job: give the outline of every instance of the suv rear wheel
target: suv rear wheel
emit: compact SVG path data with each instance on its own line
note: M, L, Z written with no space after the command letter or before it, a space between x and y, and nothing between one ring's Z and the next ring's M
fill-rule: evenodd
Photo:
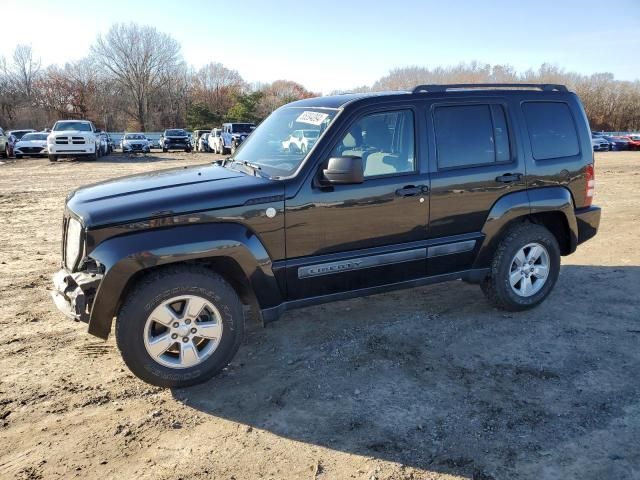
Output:
M558 278L560 266L560 251L558 243L555 237L549 230L542 226L530 223L522 223L511 228L500 243L494 255L489 276L481 284L481 288L490 302L495 306L502 309L513 311L520 311L535 307L547 297L553 288Z
M239 348L244 332L244 318L240 301L235 291L222 277L207 269L199 267L176 267L153 273L144 279L126 299L118 315L116 326L116 340L124 361L133 373L146 382L163 387L184 387L203 382L217 374L228 364Z

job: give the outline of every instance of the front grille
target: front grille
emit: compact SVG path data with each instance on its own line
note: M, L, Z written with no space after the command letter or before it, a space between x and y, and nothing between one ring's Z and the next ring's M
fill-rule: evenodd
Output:
M45 147L21 147L20 150L24 153L39 153L43 152L44 148Z
M55 142L59 145L65 145L69 143L69 138L67 137L56 137Z
M72 137L72 143L75 144L84 144L86 143L84 137Z

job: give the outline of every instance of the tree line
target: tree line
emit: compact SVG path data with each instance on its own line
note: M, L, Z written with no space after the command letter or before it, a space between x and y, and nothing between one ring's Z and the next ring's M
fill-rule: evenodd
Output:
M133 24L114 24L106 35L97 37L87 57L61 66L57 65L43 66L30 46L18 45L11 59L0 58L0 126L18 128L22 127L45 128L62 118L92 120L99 128L107 130L154 131L168 127L209 128L225 121L246 121L259 122L276 108L292 101L319 95L292 81L280 80L270 83L249 85L238 72L213 61L197 70L187 65L182 57L180 44L169 35L158 31L152 27Z
M615 80L613 73L597 73L586 75L568 71L550 64L543 64L536 70L530 69L524 72L518 72L510 65L494 65L471 62L453 66L431 68L415 66L394 69L387 75L377 81L370 87L366 86L360 87L358 91L377 90L396 90L411 89L419 84L460 83L540 83L563 84L578 94L583 104L592 129L608 131L640 131L640 80L630 81Z
M281 105L300 99L320 95L291 80L280 80L263 84L249 84L238 72L214 61L197 70L187 65L182 56L180 44L173 37L152 27L130 24L113 24L107 34L97 36L87 57L64 65L43 66L30 46L18 44L11 59L0 57L0 126L16 128L24 127L45 128L62 118L77 118L90 119L100 128L113 131L125 130L152 131L170 127L205 128L218 125L224 121L244 121L259 122ZM524 82L531 83L564 83L580 96L593 129L615 131L640 130L640 81L617 81L611 73L578 74L544 63L539 69L519 72L509 65L492 65L473 62L449 67L406 67L394 69L371 85L355 88L350 91L391 90L410 89L419 84L438 83Z

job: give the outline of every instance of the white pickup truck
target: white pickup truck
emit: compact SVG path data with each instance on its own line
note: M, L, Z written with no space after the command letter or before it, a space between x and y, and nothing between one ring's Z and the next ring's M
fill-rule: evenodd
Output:
M62 120L56 122L47 138L47 148L49 160L53 162L57 161L59 157L81 157L90 160L96 160L99 154L99 147L100 141L97 130L91 121L81 120Z

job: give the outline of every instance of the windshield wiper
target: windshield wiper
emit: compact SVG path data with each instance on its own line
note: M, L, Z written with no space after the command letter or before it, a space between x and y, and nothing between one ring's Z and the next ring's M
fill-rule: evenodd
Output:
M231 166L236 164L243 167L255 176L259 176L265 178L271 178L270 176L262 171L262 167L258 164L247 161L242 161L236 160L230 157L221 160L217 160L216 163L223 167Z
M240 161L233 159L232 160L233 162L248 168L249 169L253 172L254 176L259 176L265 178L270 178L270 176L263 172L262 171L262 167L258 164L252 162L246 161Z

